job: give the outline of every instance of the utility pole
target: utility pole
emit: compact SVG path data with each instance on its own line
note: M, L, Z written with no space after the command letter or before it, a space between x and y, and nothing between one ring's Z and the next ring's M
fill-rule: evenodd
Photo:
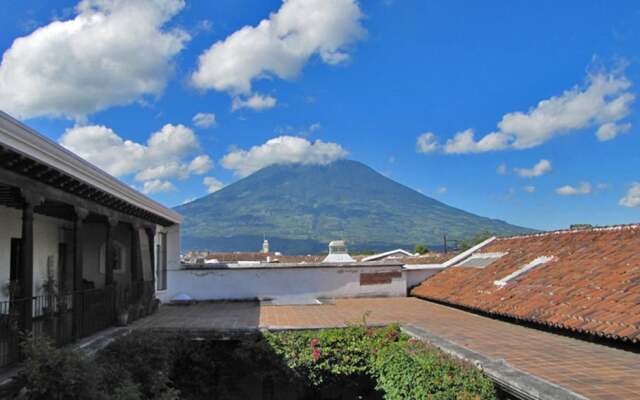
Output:
M447 237L446 233L443 234L444 246L444 252L446 255L448 251L447 244Z

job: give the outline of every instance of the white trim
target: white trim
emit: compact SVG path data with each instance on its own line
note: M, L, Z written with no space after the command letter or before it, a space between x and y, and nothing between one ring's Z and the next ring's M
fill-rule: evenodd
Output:
M401 267L405 270L437 270L444 269L443 264L406 264Z
M482 269L486 268L486 267L499 259L504 256L508 254L508 252L487 252L485 253L475 253L463 260L456 264L455 267L473 268ZM478 260L478 259L482 260L483 259L489 259L490 261L486 264L481 266L479 265L475 266L466 264L472 260Z
M465 251L459 254L446 262L442 264L444 268L454 265L470 256L476 251L487 245L497 238L494 236Z
M394 253L400 252L406 256L413 256L413 254L408 252L408 251L398 248L399 249L392 250L385 252L376 254L366 257L362 259L363 262L377 260L375 259L383 258Z
M0 110L0 143L16 151L33 158L86 183L111 194L125 201L177 224L182 223L182 217L174 211L154 201L68 150L33 130Z
M521 275L538 266L547 263L555 258L552 256L540 256L524 266L503 278L499 280L494 281L495 286L503 287L511 280Z

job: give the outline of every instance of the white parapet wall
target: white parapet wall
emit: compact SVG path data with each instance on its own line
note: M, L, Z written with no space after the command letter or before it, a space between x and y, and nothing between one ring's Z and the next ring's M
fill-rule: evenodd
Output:
M410 264L403 266L403 272L406 277L407 289L410 289L418 285L428 278L444 269L443 264L418 264L408 265Z
M389 263L322 264L271 264L226 266L222 265L185 265L181 268L169 270L167 278L168 285L167 290L157 294L163 302L169 302L177 296L185 294L194 300L276 299L283 297L301 297L322 299L364 297L405 297L407 292L407 280L401 264Z

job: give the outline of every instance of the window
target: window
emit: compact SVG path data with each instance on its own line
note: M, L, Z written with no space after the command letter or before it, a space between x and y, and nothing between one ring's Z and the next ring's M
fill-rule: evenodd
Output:
M117 241L114 241L113 252L112 256L113 256L114 263L113 272L116 273L123 273L126 268L126 247L121 243ZM103 274L105 273L106 258L106 243L103 243L100 248L100 273Z

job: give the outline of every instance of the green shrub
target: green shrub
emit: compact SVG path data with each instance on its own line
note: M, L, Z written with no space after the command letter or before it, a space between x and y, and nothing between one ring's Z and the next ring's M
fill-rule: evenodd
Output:
M393 325L383 328L367 328L363 326L356 326L343 329L330 329L318 331L303 331L267 333L264 338L272 346L274 353L283 358L290 368L313 385L319 386L341 377L349 378L366 375L373 379L378 390L384 392L384 398L389 400L412 399L418 400L423 399L437 400L452 399L495 399L494 385L477 369L453 358L432 347L401 334L398 326Z
M55 348L46 340L24 342L27 357L19 378L30 399L161 400L227 398L247 398L245 383L271 381L277 387L285 387L302 398L315 398L347 392L353 397L372 399L381 398L392 400L409 399L422 400L466 399L487 400L495 398L493 385L480 371L447 355L432 347L403 335L397 325L372 329L364 325L339 329L329 329L314 331L285 331L245 337L235 340L192 340L188 336L137 331L117 340L98 352L94 360L88 360L79 353ZM243 377L242 383L236 377Z
M385 399L393 400L412 399L446 400L451 399L495 399L495 393L493 385L480 371L473 367L454 359L438 350L421 342L410 339L388 345L380 350L374 358L372 365L372 372L376 377L377 387L385 393Z
M100 382L100 372L93 363L80 353L56 348L49 339L42 339L36 340L29 338L22 343L25 360L19 373L17 379L20 386L26 389L28 400L38 400L77 399L82 400L103 399L104 397L100 394L98 386Z
M139 386L129 381L125 381L115 388L112 395L111 394L110 400L142 400L143 398Z
M151 334L147 332L135 331L113 342L97 353L95 361L103 372L103 390L109 393L120 384L124 382L128 393L133 392L133 385L137 388L143 398L155 399L173 391L171 381L169 377L173 363L174 355L172 351L172 343L176 337L162 334Z
M400 335L399 328L395 325L387 327L375 329L362 326L353 326L342 329L328 329L316 331L294 331L273 333L265 332L265 339L272 348L274 353L283 359L288 367L298 375L304 377L313 385L319 385L331 378L358 375L368 375L372 353L390 343L397 340Z

